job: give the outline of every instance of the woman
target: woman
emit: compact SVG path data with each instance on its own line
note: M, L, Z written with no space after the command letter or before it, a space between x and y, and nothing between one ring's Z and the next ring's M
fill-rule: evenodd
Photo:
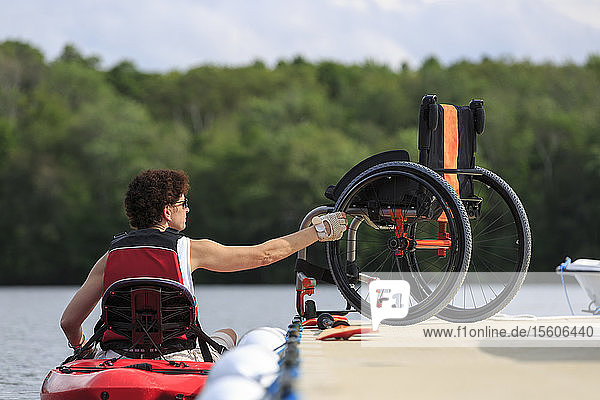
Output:
M183 171L167 170L148 170L137 175L130 183L125 198L126 213L133 231L115 238L107 251L93 266L87 278L65 309L60 322L70 347L77 349L85 342L81 324L90 314L108 286L120 279L143 276L170 279L180 282L193 294L192 272L199 268L220 272L230 272L246 270L268 265L285 258L318 241L339 240L347 226L344 213L335 213L322 216L322 222L297 232L252 246L226 246L208 239L194 240L179 233L185 229L187 214L190 210L186 196L189 189L189 178ZM236 333L231 329L221 329L210 337L226 348L232 348L236 342ZM197 360L200 356L192 350L186 357ZM218 353L213 352L213 358L218 358Z

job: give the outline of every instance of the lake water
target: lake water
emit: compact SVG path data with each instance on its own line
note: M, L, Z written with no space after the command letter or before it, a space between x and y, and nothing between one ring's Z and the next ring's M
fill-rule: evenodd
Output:
M0 353L4 362L0 372L0 399L39 399L39 391L43 380L48 371L62 362L69 354L65 338L59 326L59 320L65 306L76 291L77 287L0 287ZM233 327L240 335L253 328L263 326L287 327L295 313L295 290L293 285L216 286L196 286L200 317L204 330L210 332L223 327ZM570 311L558 276L550 274L549 284L525 284L515 298L502 312L506 314L530 314L538 316L569 315ZM320 285L314 297L319 309L342 309L345 303L335 286ZM589 301L582 289L569 277L568 293L576 314L584 314L579 311L586 307ZM86 336L90 337L94 325L100 316L97 308L83 326Z

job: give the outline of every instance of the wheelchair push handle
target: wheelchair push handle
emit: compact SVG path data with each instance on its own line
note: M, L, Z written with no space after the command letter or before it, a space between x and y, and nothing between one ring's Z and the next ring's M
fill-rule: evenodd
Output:
M482 134L485 128L485 111L483 105L484 101L480 99L474 99L469 103L469 107L471 110L473 115L475 132L478 134Z

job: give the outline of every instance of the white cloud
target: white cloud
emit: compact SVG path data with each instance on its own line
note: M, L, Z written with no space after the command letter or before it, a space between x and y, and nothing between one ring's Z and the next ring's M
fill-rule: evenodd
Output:
M376 33L371 31L359 31L356 35L356 45L360 48L369 50L365 53L365 56L372 60L389 64L392 67L396 67L405 61L415 61L406 49L402 47L400 43L396 40L380 33Z
M580 0L571 0L567 1L561 0L545 0L545 2L562 14L580 23L595 29L600 29L600 1Z
M202 63L233 64L248 63L258 58L270 63L300 54L311 60L328 59L358 63L371 59L395 66L404 59L416 64L432 53L444 62L452 62L462 58L477 59L483 56L513 55L518 58L583 61L589 53L600 51L600 2L596 0L492 0L308 0L297 2L284 2L277 0L255 0L250 2L241 0L104 0L100 2L92 0L28 0L18 1L0 0L0 40L11 38L29 40L51 59L56 57L66 43L71 42L86 54L99 54L107 67L126 58L134 61L140 68L153 70L184 69Z
M331 4L337 7L344 8L348 8L357 11L366 11L369 6L367 0L328 0Z

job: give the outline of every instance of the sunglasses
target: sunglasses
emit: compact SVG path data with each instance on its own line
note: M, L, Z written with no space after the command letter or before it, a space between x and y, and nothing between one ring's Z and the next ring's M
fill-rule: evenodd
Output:
M179 201L173 204L173 206L175 206L182 205L184 209L185 208L189 208L189 203L187 198L183 199L185 200Z

